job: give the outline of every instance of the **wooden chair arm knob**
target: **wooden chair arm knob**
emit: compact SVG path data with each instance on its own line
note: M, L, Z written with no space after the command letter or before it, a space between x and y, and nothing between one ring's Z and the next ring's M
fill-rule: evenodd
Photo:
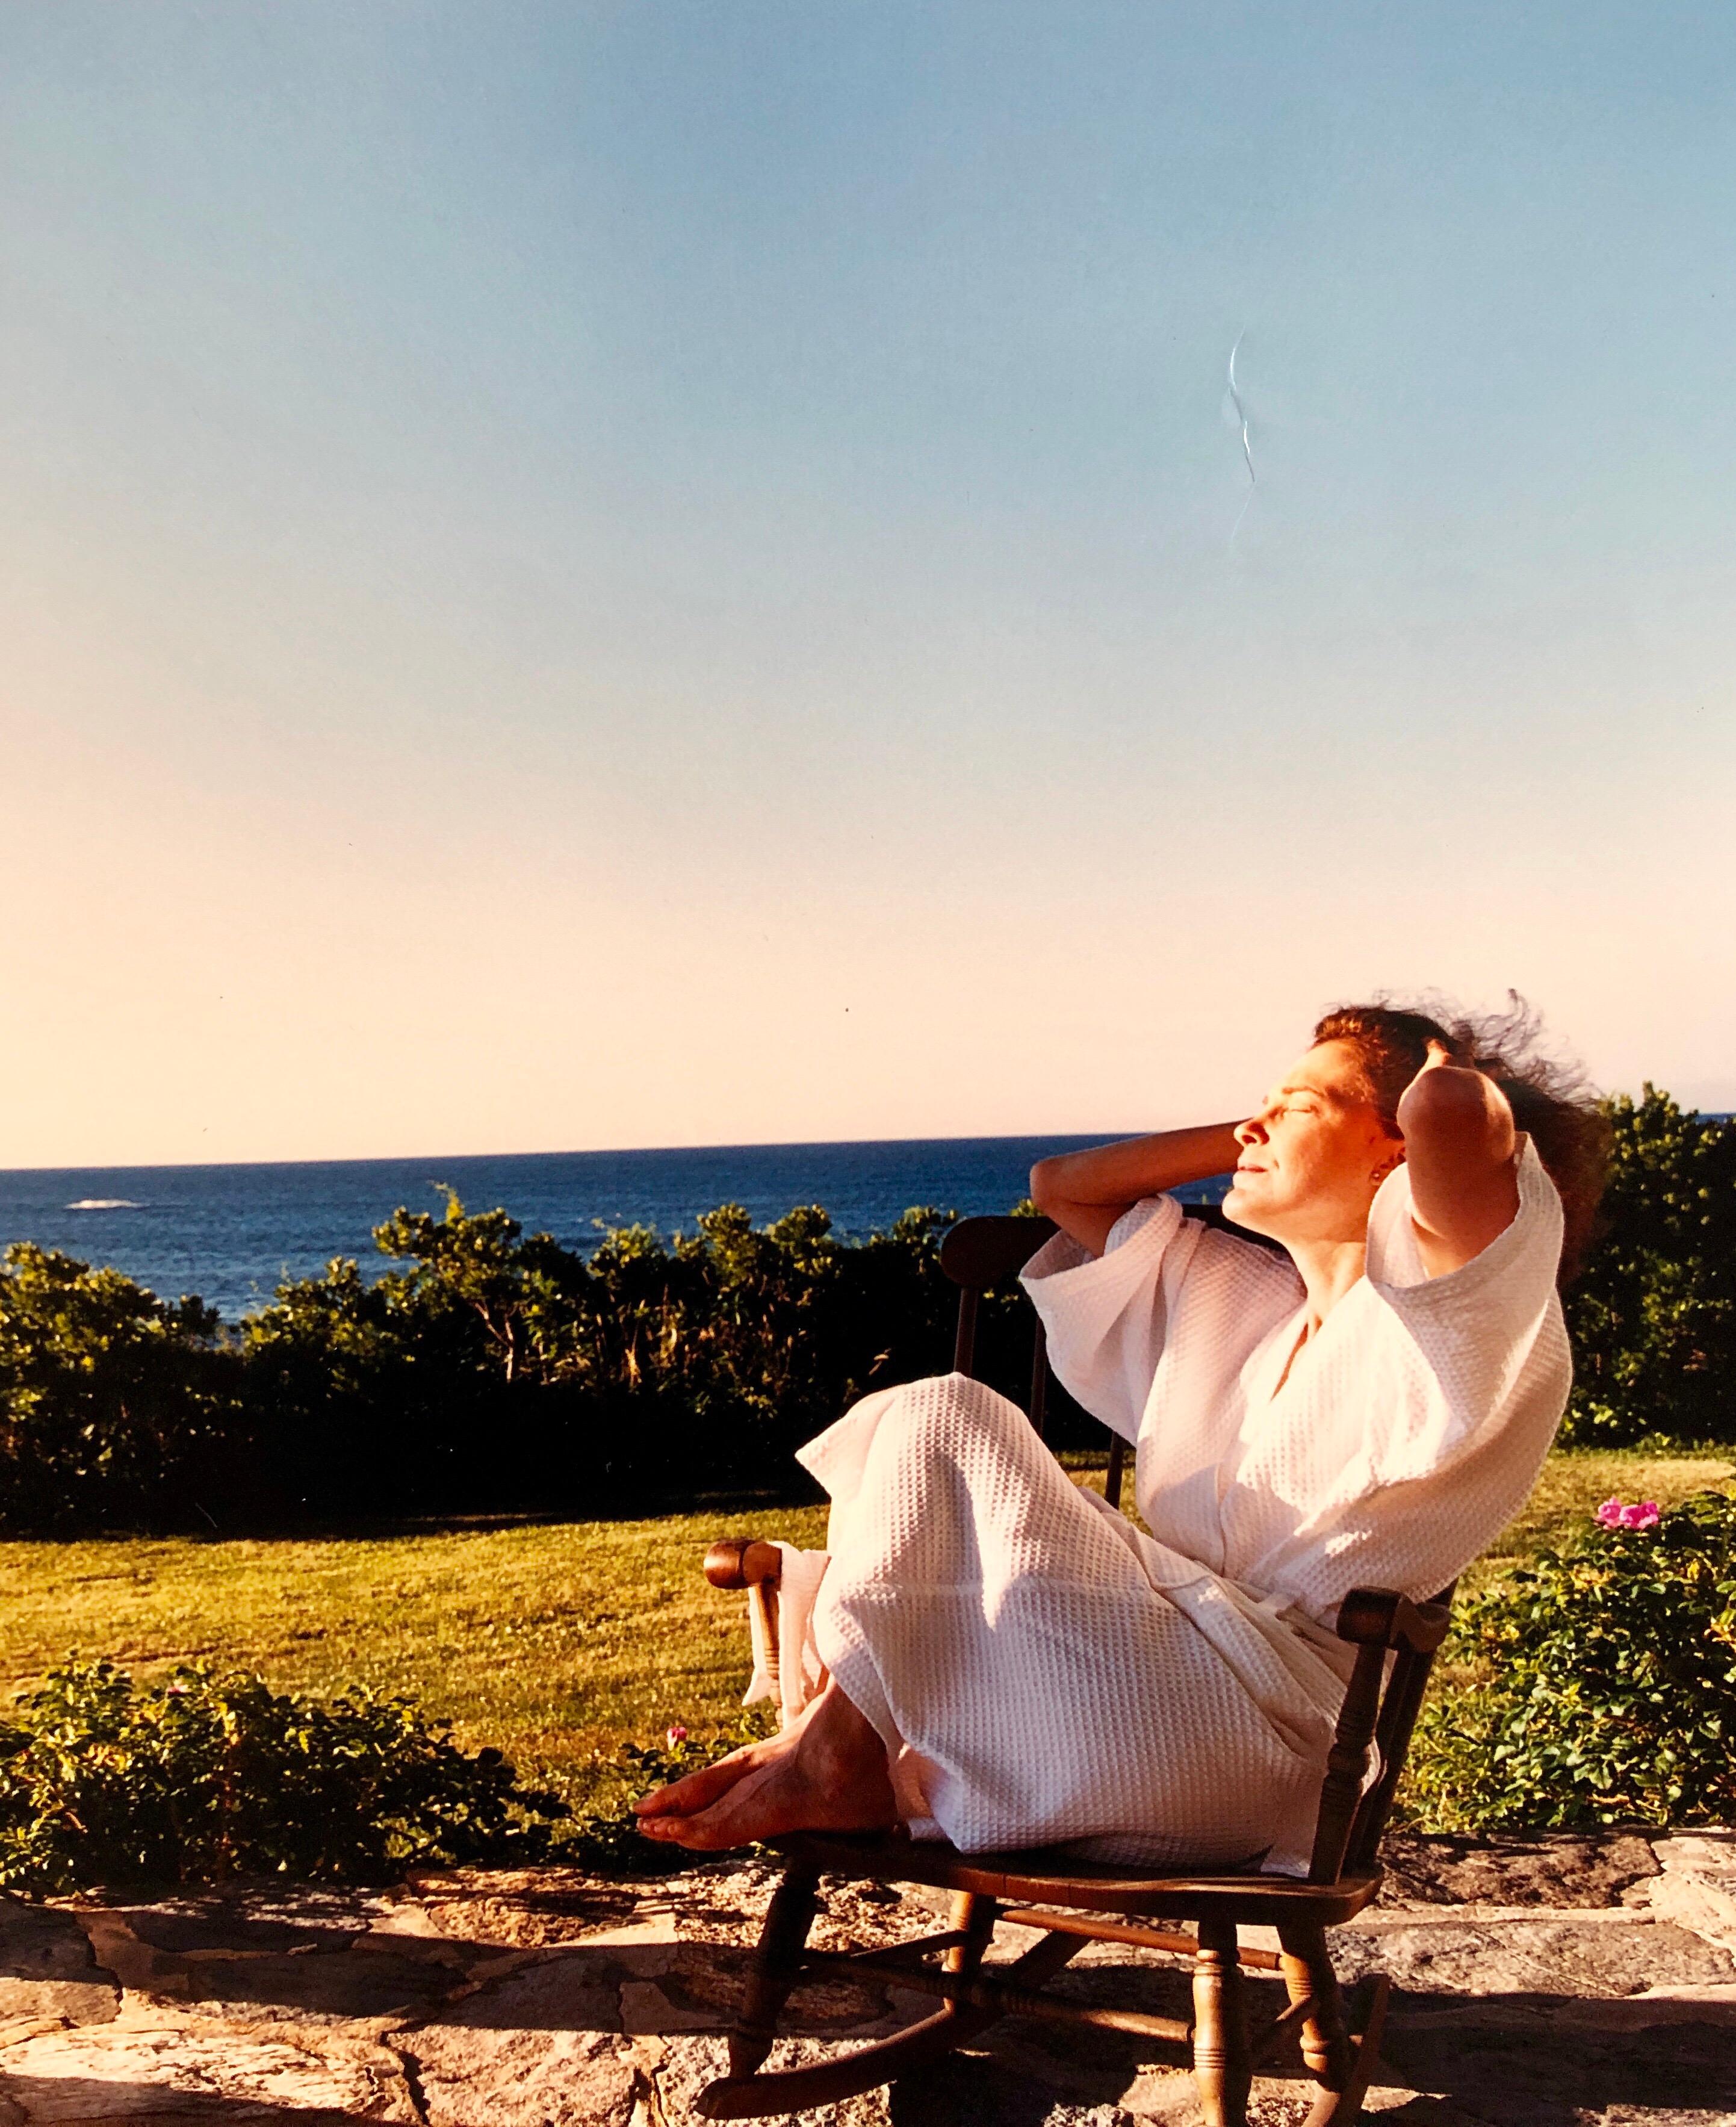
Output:
M738 1590L763 1585L775 1587L781 1578L782 1553L777 1544L757 1539L728 1538L712 1543L703 1561L704 1576L714 1588L725 1590Z
M1450 1611L1445 1604L1436 1602L1417 1604L1391 1590L1355 1589L1345 1597L1338 1610L1335 1630L1341 1639L1360 1646L1397 1649L1419 1655L1433 1654L1440 1646L1448 1627Z

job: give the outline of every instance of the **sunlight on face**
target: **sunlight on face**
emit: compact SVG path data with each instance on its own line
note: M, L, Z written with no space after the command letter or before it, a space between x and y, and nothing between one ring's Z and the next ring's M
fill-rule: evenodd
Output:
M1362 1239L1379 1170L1401 1146L1366 1095L1355 1052L1350 1043L1334 1040L1319 1044L1305 1053L1235 1134L1242 1149L1223 1211L1234 1222L1282 1241L1341 1241Z

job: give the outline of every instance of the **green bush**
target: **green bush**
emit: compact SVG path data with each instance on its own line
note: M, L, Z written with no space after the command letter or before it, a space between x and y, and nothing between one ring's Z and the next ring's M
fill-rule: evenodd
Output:
M1690 1113L1648 1083L1639 1102L1620 1097L1608 1105L1612 1129L1611 1163L1604 1203L1606 1235L1565 1298L1575 1357L1575 1388L1562 1439L1569 1445L1615 1446L1661 1436L1690 1443L1736 1442L1736 1125Z
M115 1269L95 1269L59 1253L18 1243L0 1258L0 1528L56 1532L125 1526L157 1515L173 1499L181 1516L206 1527L248 1464L251 1433L240 1357L219 1342L217 1314L195 1297L166 1303Z
M589 1258L521 1228L502 1210L469 1215L454 1197L442 1217L400 1210L375 1235L395 1266L371 1283L348 1261L293 1283L240 1324L248 1403L265 1445L258 1476L287 1507L323 1519L346 1513L503 1509L592 1511L712 1488L790 1485L792 1449L873 1386L932 1371L943 1359L951 1292L938 1267L938 1243L947 1215L917 1210L858 1245L839 1241L824 1210L805 1206L758 1230L740 1206L722 1206L669 1245L643 1227L609 1232Z
M495 1750L466 1755L404 1700L356 1693L328 1702L272 1692L258 1676L216 1674L206 1664L179 1668L163 1684L142 1688L111 1663L69 1664L17 1701L14 1719L0 1726L0 1889L49 1896L101 1885L210 1883L239 1875L389 1882L414 1866L540 1859L550 1848L550 1822L567 1814L555 1798L518 1787L513 1769Z
M1736 1498L1713 1490L1696 1495L1645 1528L1591 1528L1573 1547L1543 1555L1463 1609L1442 1660L1471 1664L1487 1680L1431 1700L1421 1721L1405 1788L1407 1808L1426 1828L1445 1831L1588 1828L1625 1821L1651 1825L1730 1822L1736 1815Z
M869 1390L948 1364L956 1293L939 1268L939 1242L951 1215L917 1208L859 1244L840 1241L824 1210L804 1206L759 1229L739 1206L721 1206L669 1244L643 1227L610 1231L588 1258L497 1211L470 1215L453 1197L441 1217L400 1210L375 1234L393 1267L371 1281L348 1259L280 1287L273 1300L227 1331L196 1299L165 1305L124 1277L22 1246L0 1263L0 1532L64 1533L101 1528L212 1530L458 1512L644 1509L707 1490L800 1487L791 1451ZM985 1305L978 1340L988 1379L1020 1391L1029 1368L1030 1327L1006 1295Z

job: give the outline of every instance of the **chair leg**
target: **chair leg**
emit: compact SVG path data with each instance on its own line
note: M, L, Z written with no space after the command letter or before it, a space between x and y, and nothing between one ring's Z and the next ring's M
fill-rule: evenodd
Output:
M944 1968L949 1974L968 1975L976 1973L991 1942L1000 1911L997 1901L989 1897L963 1892L954 1894L952 1917L952 1928L965 1934L967 1940L944 1954Z
M727 2044L731 2078L751 2076L766 2059L776 2037L778 2016L794 1984L817 1905L818 1872L793 1864L788 1869L773 1894L755 1954L742 2017Z
M792 1966L805 1941L814 1903L811 1878L805 1907L778 1904L795 1878L793 1869L774 1898L756 1962L746 2012L730 2048L731 2073L705 2087L695 2102L702 2119L724 2120L782 2115L835 2105L934 2062L998 2020L998 2011L948 2001L935 2013L890 2037L866 2044L851 2054L800 2067L759 2072L771 2044L777 2014L793 1982ZM953 1926L967 1938L945 1953L945 1969L966 1978L979 1969L1000 1910L994 1898L962 1893L953 1901ZM1081 1945L1071 1938L1050 1935L1008 1968L1013 1983L1038 1985L1066 1963Z
M1355 2064L1353 2048L1345 2025L1341 1992L1321 1928L1280 1927L1281 1968L1289 2000L1294 2004L1308 1997L1313 2005L1302 2024L1301 2049L1306 2066L1324 2091L1338 2093L1348 2086Z
M1194 2071L1206 2127L1245 2127L1253 2068L1235 1924L1215 1919L1200 1922L1193 1983L1194 2022L1193 2041Z
M1357 2024L1351 2038L1355 2058L1349 2079L1340 2091L1322 2091L1311 2111L1304 2127L1351 2127L1360 2118L1364 2099L1379 2063L1379 2052L1391 1983L1384 1973L1365 1977L1355 1990L1361 2001Z

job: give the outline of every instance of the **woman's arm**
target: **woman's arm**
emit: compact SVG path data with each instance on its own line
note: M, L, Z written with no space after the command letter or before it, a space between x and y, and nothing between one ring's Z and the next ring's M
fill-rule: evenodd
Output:
M1038 1208L1094 1255L1100 1255L1111 1228L1124 1213L1140 1200L1233 1168L1240 1150L1232 1121L1144 1136L1041 1160L1030 1171L1030 1192Z
M1431 1042L1428 1060L1402 1097L1397 1111L1410 1176L1413 1223L1423 1266L1431 1277L1450 1274L1475 1257L1511 1225L1517 1212L1516 1135L1511 1106L1499 1087L1482 1072L1454 1065L1445 1047Z

